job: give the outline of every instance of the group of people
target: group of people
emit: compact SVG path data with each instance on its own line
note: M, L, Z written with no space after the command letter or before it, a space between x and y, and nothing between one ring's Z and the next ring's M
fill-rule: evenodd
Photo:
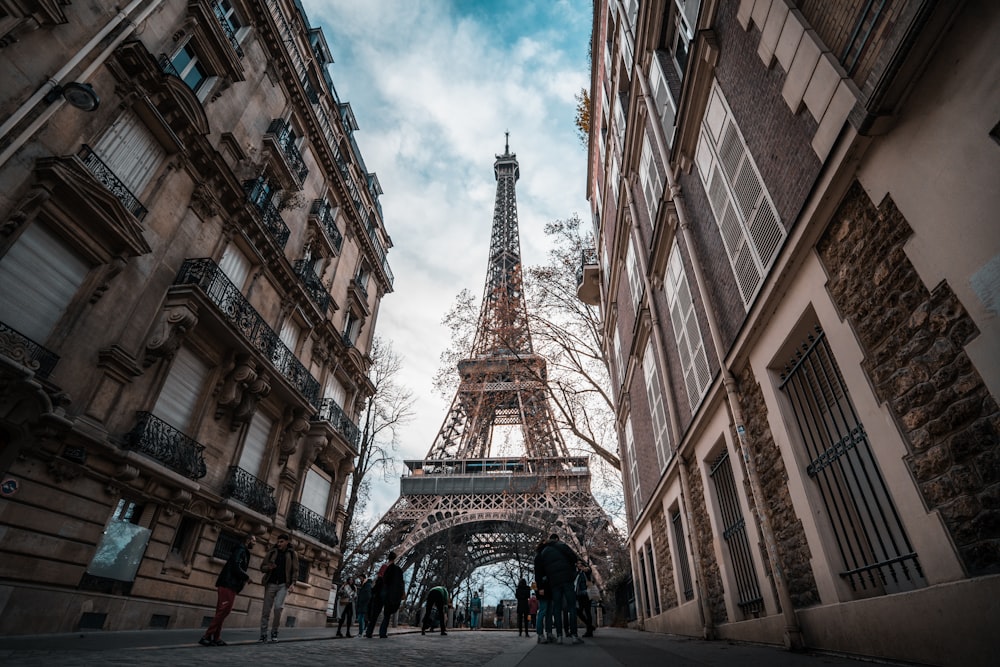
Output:
M578 634L577 609L587 629L583 637L593 636L594 629L588 592L591 569L555 533L537 545L534 561L535 581L530 588L523 577L516 588L518 635L529 637L532 626L539 643L564 643L564 636L573 644L584 643ZM345 621L348 638L356 616L359 634L371 639L381 614L378 637L386 638L391 615L397 612L406 596L402 569L396 563L396 553L390 552L373 582L364 576L342 584L337 593L339 609L336 637L343 637ZM276 642L287 591L298 578L298 558L287 534L281 534L262 560L264 593L259 642ZM250 579L249 566L250 551L256 543L254 535L248 535L232 551L216 580L217 594L216 614L198 643L207 646L224 646L221 635L223 623L232 610L235 598ZM422 635L440 623L440 635L446 635L447 611L452 605L448 590L440 585L428 591L421 626ZM470 601L470 629L479 629L483 606L478 590ZM502 627L502 602L497 605L497 628Z

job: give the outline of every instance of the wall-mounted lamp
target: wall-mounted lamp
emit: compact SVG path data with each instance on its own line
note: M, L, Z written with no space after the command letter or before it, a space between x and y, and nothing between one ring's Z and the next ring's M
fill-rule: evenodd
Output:
M90 84L82 83L72 82L61 86L57 85L45 96L44 101L50 104L55 101L60 97L64 97L69 104L78 109L89 112L97 109L100 103L100 99Z

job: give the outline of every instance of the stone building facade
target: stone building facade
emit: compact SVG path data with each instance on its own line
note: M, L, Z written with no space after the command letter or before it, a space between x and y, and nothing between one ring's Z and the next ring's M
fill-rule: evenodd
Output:
M339 98L328 69L333 61L325 36L292 0L137 0L127 3L0 2L0 448L3 495L0 507L0 634L202 626L214 614L216 577L233 545L249 532L259 537L250 566L253 570L279 534L288 532L302 563L283 614L286 625L323 625L344 518L345 484L357 454L359 413L373 388L368 378L371 345L381 300L393 287L377 176L367 168L353 136L358 126L349 104ZM256 626L264 590L257 575L238 598L229 625Z
M616 402L639 625L646 630L781 645L929 664L988 664L1000 590L1000 418L996 398L1000 392L1000 235L998 229L1000 154L1000 64L991 45L1000 37L1000 7L983 0L939 3L915 0L872 3L801 0L606 0L595 2L588 180L597 255L584 255L579 298L600 308Z

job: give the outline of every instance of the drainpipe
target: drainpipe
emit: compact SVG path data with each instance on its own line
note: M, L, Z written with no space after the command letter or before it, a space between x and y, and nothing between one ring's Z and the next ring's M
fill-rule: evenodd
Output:
M133 0L126 8L120 11L97 33L57 72L51 77L9 117L0 126L0 141L6 138L10 133L52 90L61 85L71 72L112 32L126 20L131 25L123 30L78 77L85 81L100 67L118 45L127 37L161 4L163 0L154 0L138 14L130 19L129 15L145 0ZM35 134L64 103L64 99L60 98L52 103L0 153L0 167Z
M707 291L707 283L691 232L682 191L668 160L664 160L667 182L668 199L674 202L680 231L688 249L697 288L704 307L714 350L719 362L731 417L747 472L747 476L758 521L773 575L776 591L785 621L784 642L786 649L797 650L804 648L804 640L790 596L783 566L779 555L773 529L763 495L761 481L747 441L735 378L725 361L726 357L715 309ZM638 64L636 70L648 114L661 155L669 155L666 142L652 101L647 79Z

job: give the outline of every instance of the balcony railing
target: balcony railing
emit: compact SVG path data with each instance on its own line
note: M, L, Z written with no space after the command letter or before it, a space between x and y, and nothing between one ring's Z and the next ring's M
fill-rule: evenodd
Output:
M586 248L581 251L581 262L576 274L576 281L578 285L583 282L584 269L588 266L594 266L598 264L598 256L596 248Z
M300 152L294 143L294 136L288 123L282 119L273 119L266 132L280 148L289 166L290 171L295 174L300 185L304 181L308 173L308 168L305 164Z
M222 491L222 496L234 499L253 510L268 516L274 516L277 510L277 506L274 496L274 489L246 471L236 466L230 466Z
M352 281L355 287L361 294L364 300L367 301L368 297L368 293L366 285L362 281L360 276L355 276Z
M341 252L343 241L343 237L340 231L337 227L332 205L324 199L315 199L309 214L316 216L337 252Z
M181 78L180 74L174 66L170 58L165 53L161 53L158 58L158 64L161 71L165 74L174 76L178 78Z
M305 260L298 260L294 262L294 271L301 279L304 287L309 295L321 312L325 315L330 301L330 295L327 291L320 278L313 270L311 264Z
M0 321L0 353L33 371L38 378L47 378L59 361L59 357L14 329Z
M103 161L97 155L90 146L83 144L79 156L86 167L108 191L120 201L126 209L138 220L143 220L147 213L147 209L142 205L136 197Z
M315 512L296 502L292 502L287 520L287 526L291 529L296 530L315 538L322 543L332 547L337 545L339 541L336 532L336 525Z
M125 437L126 448L146 455L158 461L177 473L194 480L203 478L208 471L203 456L204 446L149 412L138 412L136 425Z
M218 2L214 2L212 6L215 15L230 44L240 59L244 58L244 53L238 41L236 34L225 13L225 11Z
M340 433L351 446L357 448L360 438L360 432L359 428L346 414L333 398L325 398L321 400L319 411L311 417L313 421L326 421L330 423L336 431Z
M268 188L264 176L257 179L245 181L243 185L248 200L260 214L262 222L280 248L284 248L290 235L290 231L282 219L278 210L271 202L271 195L273 191Z
M175 280L174 285L196 285L202 289L210 301L218 307L229 323L239 330L251 346L263 354L285 378L294 387L313 405L317 405L320 386L318 382L272 330L261 315L256 311L222 271L210 258L185 260Z

